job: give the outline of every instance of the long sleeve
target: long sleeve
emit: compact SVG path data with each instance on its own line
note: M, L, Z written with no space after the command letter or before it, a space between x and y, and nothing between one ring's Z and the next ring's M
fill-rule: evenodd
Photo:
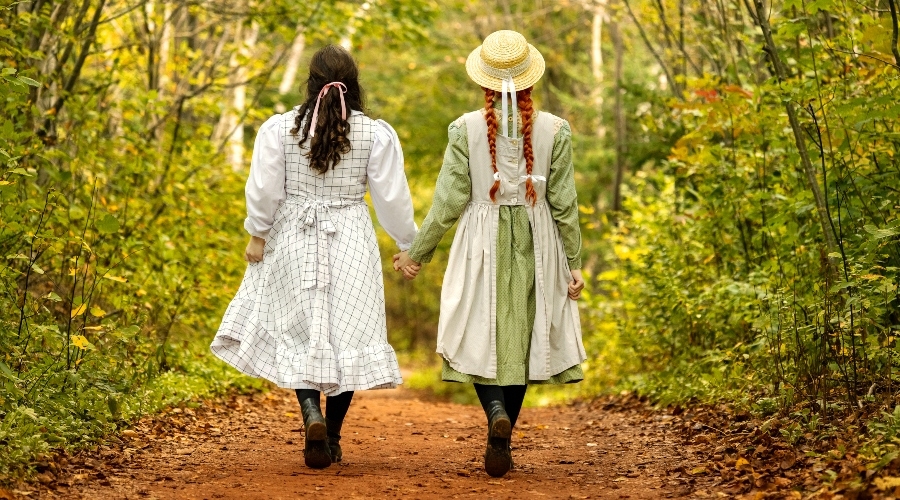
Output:
M445 153L442 167L438 177L432 206L409 252L410 258L416 262L425 263L430 262L437 246L445 234L459 218L471 198L471 180L469 172L467 132L464 122L460 121L452 123L448 129L449 142Z
M392 127L382 120L377 120L376 132L371 154L367 168L368 183L371 197L379 223L395 241L401 250L408 250L417 233L411 196L404 168L403 154L398 136Z
M570 269L580 269L582 265L581 256L582 237L579 222L579 211L574 176L574 167L572 157L571 131L568 122L564 122L555 136L548 181L547 198L552 215L560 232L565 252Z
M273 225L275 213L285 198L285 159L283 147L282 115L275 115L267 120L260 128L255 140L249 176L245 188L247 215L243 225L249 234L266 239Z

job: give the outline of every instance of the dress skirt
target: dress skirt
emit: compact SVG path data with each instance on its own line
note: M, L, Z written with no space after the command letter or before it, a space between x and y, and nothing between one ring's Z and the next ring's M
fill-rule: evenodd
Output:
M447 360L443 360L442 380L449 381L490 385L556 384L579 382L585 377L581 365L575 365L545 380L530 380L528 375L529 353L536 312L535 277L535 258L532 231L526 209L521 206L501 206L499 213L496 264L496 331L497 377L490 379L461 372L452 368Z
M383 277L376 237L367 206L362 200L323 199L315 200L290 195L277 211L261 262L249 264L237 294L228 307L211 349L215 355L245 374L266 379L283 388L320 390L328 396L350 391L396 387L402 380L395 352L387 341Z

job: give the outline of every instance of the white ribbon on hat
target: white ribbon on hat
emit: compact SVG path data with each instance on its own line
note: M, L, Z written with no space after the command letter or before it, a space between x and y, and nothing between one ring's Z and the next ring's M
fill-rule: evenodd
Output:
M502 109L502 132L504 136L514 139L518 138L517 125L518 111L515 84L512 77L508 76L502 80L502 89L501 93ZM513 124L512 131L512 135L509 135L508 124L508 117L507 96L511 100L512 106L512 120Z
M496 68L489 65L481 58L480 63L481 69L488 75L502 80L501 87L502 134L507 137L515 139L518 138L518 111L515 84L513 78L525 72L531 66L531 56L530 52L522 62L513 67L504 69ZM512 103L512 118L513 124L512 135L509 135L508 124L508 97Z

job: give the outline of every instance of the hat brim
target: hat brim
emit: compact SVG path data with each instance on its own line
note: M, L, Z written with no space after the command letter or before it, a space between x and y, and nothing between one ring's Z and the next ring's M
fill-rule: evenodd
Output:
M469 76L474 82L483 87L497 91L502 91L502 79L486 74L481 68L481 60L480 53L483 46L479 46L471 52L466 61L466 70ZM533 45L529 44L530 57L531 63L529 67L519 75L513 78L514 83L517 90L521 90L531 87L540 80L545 70L545 62L543 56Z

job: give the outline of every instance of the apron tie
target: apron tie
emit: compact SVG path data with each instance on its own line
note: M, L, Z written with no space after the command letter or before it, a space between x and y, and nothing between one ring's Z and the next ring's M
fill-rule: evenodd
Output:
M337 232L332 220L330 208L342 206L340 202L312 200L306 200L301 207L301 220L305 230L307 254L301 287L305 289L314 286L319 289L323 289L330 284L331 275L329 261L329 237ZM315 253L316 267L314 270L310 249L313 244L316 248Z

